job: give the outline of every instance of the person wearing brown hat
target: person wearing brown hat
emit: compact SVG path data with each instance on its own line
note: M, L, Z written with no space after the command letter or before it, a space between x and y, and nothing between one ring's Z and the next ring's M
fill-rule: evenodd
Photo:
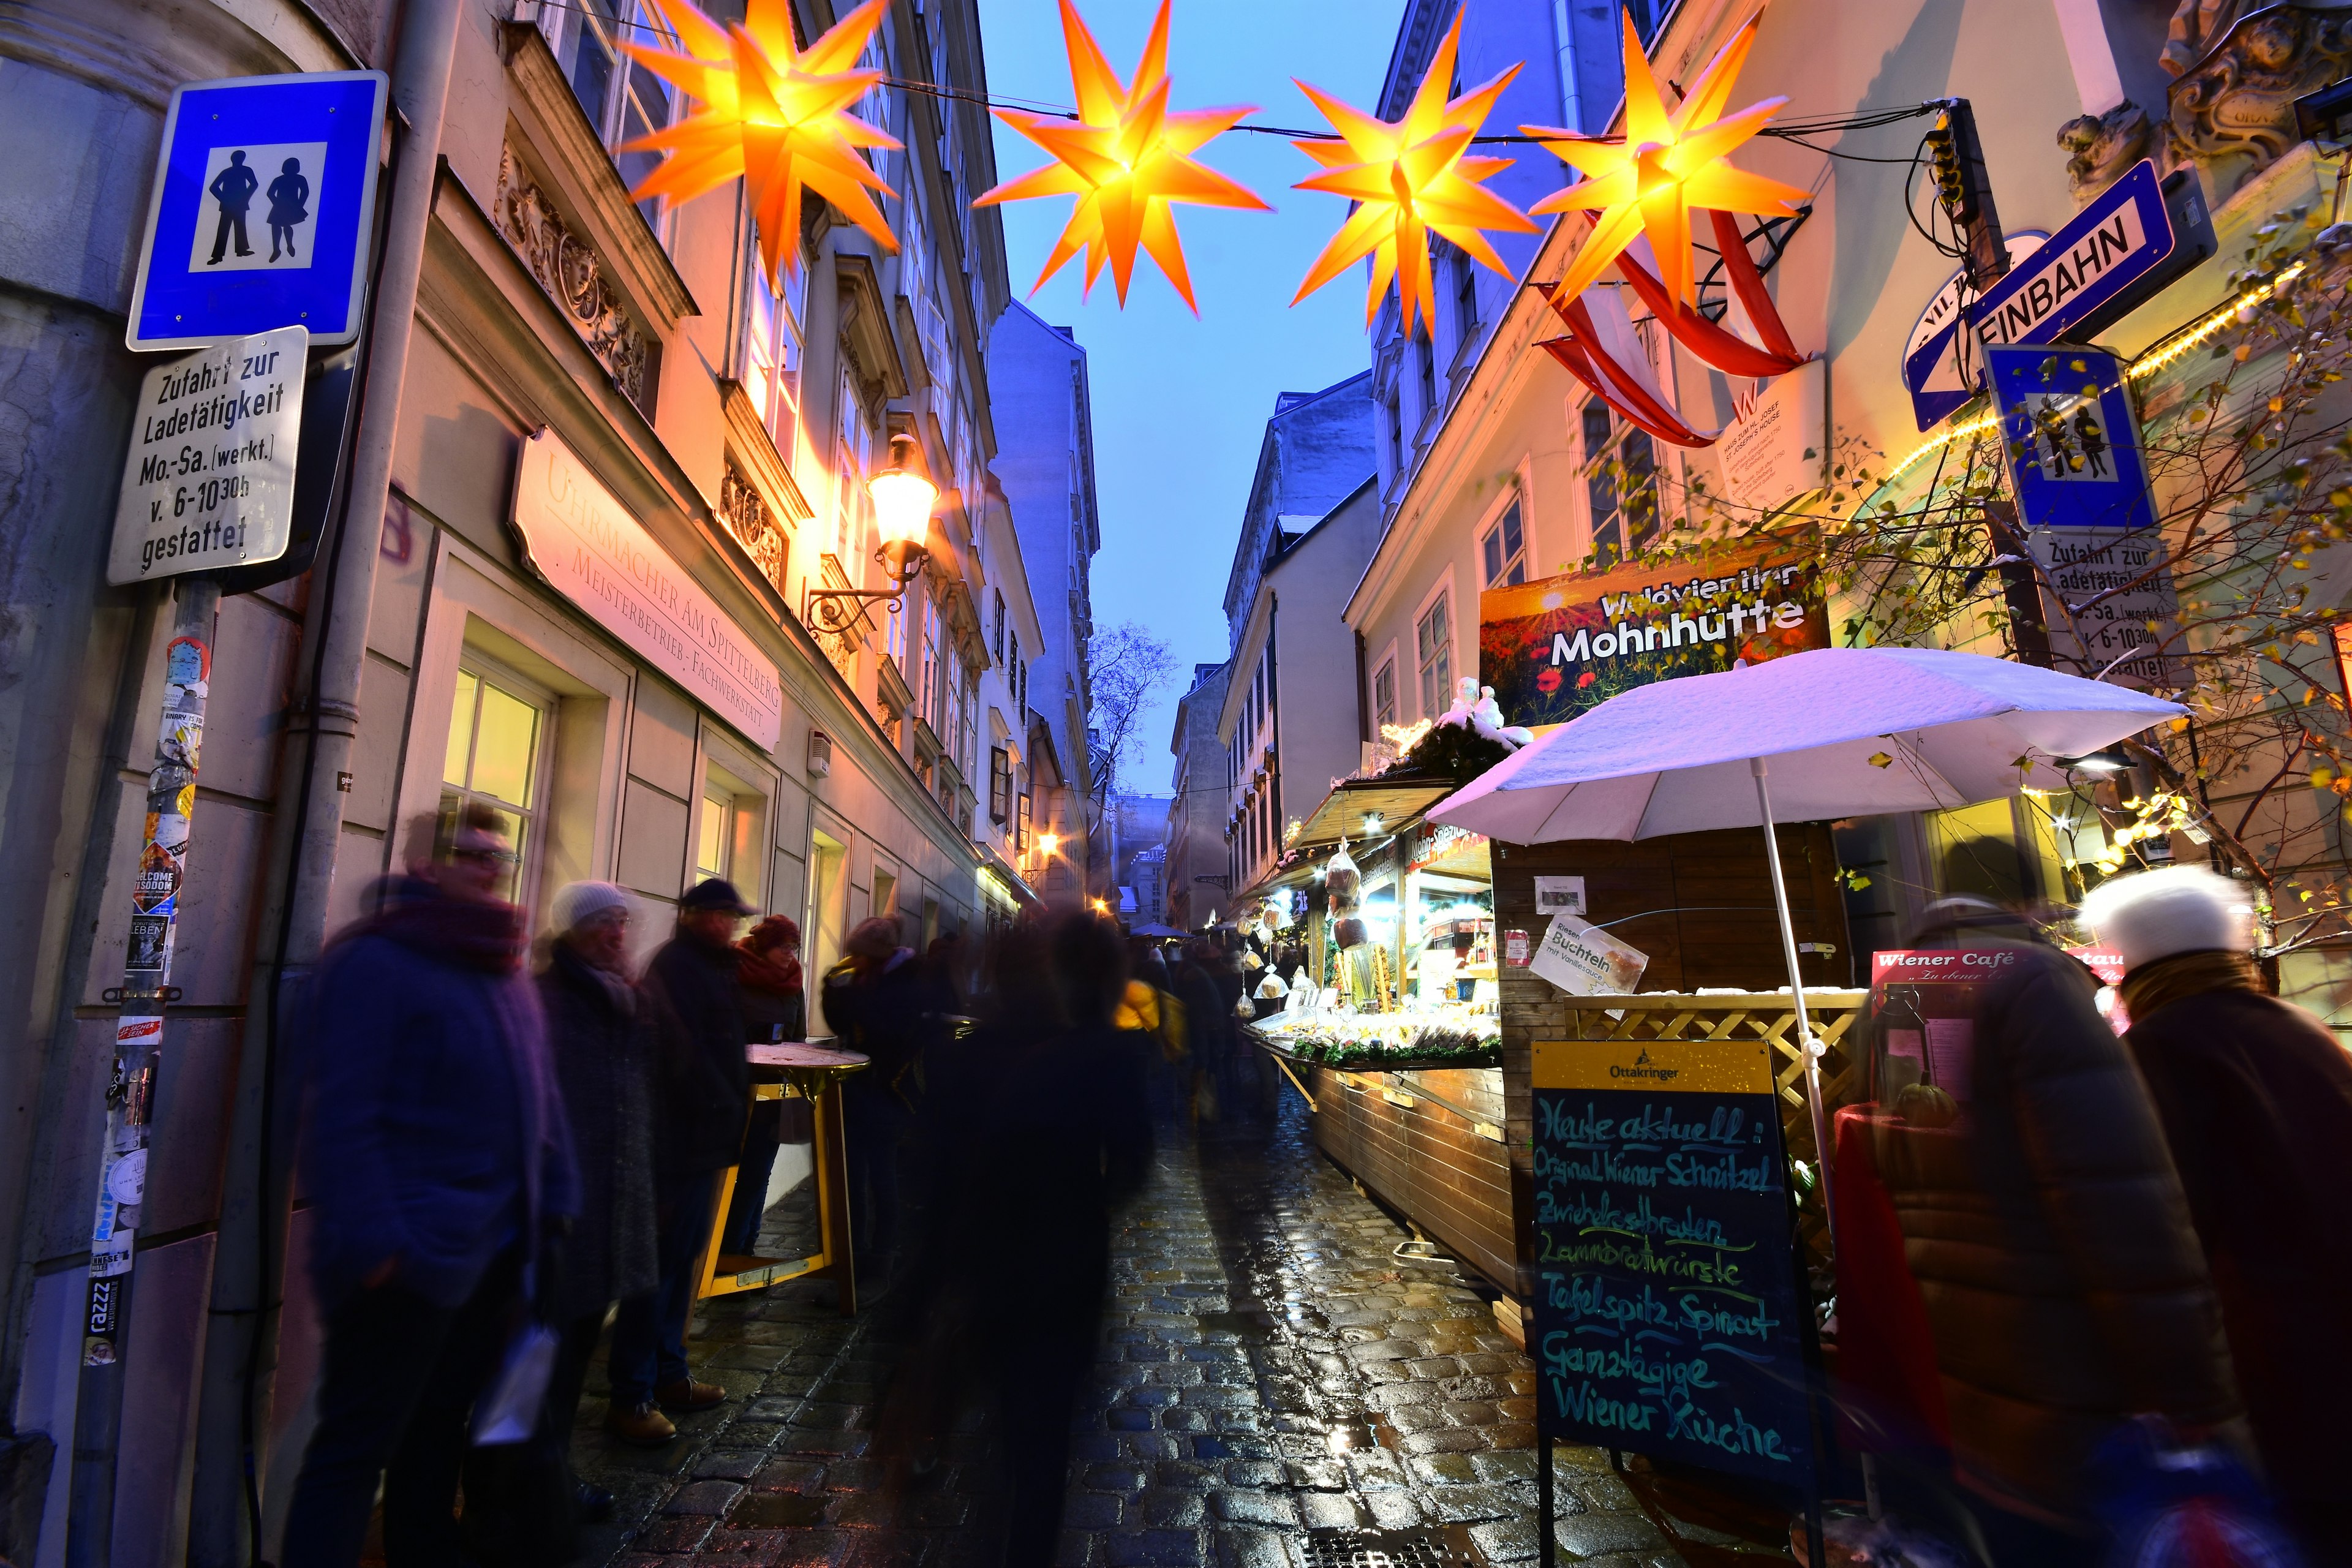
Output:
M2243 887L2200 868L2177 867L2114 879L2091 892L2080 918L2126 961L2120 996L2131 1024L2125 1040L2155 1101L2220 1298L2225 1330L2256 1447L2280 1509L2312 1563L2352 1563L2352 1435L2341 1414L2352 1405L2352 1356L2343 1348L2342 1325L2352 1321L2352 1058L2331 1033L2303 1010L2268 994L2251 955L2251 901Z
M740 920L754 912L730 882L712 878L689 889L679 900L677 932L650 960L645 981L662 1040L655 1141L658 1281L655 1293L622 1302L614 1325L609 1366L613 1399L606 1427L625 1440L650 1445L669 1440L676 1427L662 1413L703 1410L725 1400L723 1387L693 1379L684 1351L684 1333L695 1294L695 1265L710 1233L719 1172L736 1162L751 1099L734 936Z
M771 1042L805 1040L806 1010L799 927L787 916L772 915L760 921L738 945L740 1001L751 1040ZM776 1155L782 1142L807 1142L810 1135L807 1100L755 1100L751 1105L729 1215L722 1236L722 1252L740 1255L753 1254Z

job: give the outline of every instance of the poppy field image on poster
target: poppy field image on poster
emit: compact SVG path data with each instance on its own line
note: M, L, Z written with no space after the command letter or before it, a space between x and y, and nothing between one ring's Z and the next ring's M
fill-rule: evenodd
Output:
M1668 678L1714 672L1831 645L1828 614L1813 557L1804 549L1783 545L1671 563L1564 574L1480 595L1480 674L1510 722L1538 730L1564 723L1615 694Z

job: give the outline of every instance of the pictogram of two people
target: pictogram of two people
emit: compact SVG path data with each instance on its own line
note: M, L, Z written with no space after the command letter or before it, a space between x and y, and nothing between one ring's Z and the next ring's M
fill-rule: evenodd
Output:
M245 151L232 152L229 163L212 182L207 190L218 204L219 216L208 265L220 265L233 237L236 255L241 258L254 254L247 236L247 215L260 184L258 174L247 163ZM272 243L269 261L295 256L295 228L309 218L310 180L301 173L300 159L289 156L266 191L270 205L267 215Z

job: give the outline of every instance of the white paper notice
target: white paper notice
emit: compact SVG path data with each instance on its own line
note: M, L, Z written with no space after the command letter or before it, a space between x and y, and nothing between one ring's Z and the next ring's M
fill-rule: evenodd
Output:
M1536 906L1538 913L1547 915L1567 912L1581 915L1587 912L1584 878L1580 876L1538 876L1534 878Z
M773 751L781 732L782 701L779 672L719 606L550 430L542 430L525 442L516 482L514 521L533 568L550 584L764 750Z
M1579 995L1629 994L1635 991L1647 963L1647 954L1618 940L1576 914L1564 911L1554 915L1529 968L1535 973L1567 993Z

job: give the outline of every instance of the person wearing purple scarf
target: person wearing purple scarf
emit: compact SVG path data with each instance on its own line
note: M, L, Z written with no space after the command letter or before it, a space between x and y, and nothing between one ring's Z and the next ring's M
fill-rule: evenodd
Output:
M318 1415L290 1507L281 1560L286 1568L352 1568L359 1560L380 1480L383 1488L384 1555L391 1568L460 1558L453 1510L467 1447L467 1410L496 1369L522 1310L525 1271L544 1275L545 1247L576 1212L578 1182L536 992L523 967L527 932L522 912L496 896L512 856L496 814L471 806L453 821L416 823L407 876L386 878L371 889L372 910L332 942L306 990L296 1027L307 1074L303 1169L312 1223L311 1262L326 1329Z

